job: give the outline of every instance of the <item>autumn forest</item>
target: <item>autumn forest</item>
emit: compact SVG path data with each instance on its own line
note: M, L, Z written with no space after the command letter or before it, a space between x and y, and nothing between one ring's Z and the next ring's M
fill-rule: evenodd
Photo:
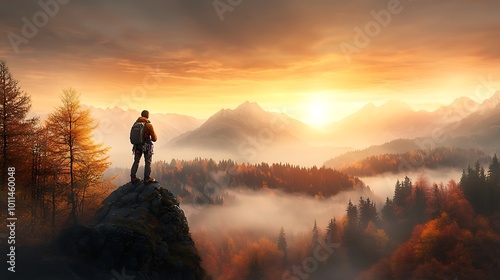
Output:
M500 164L496 154L489 154L476 149L439 147L432 149L374 155L338 168L293 165L285 162L269 163L252 163L238 162L231 159L217 160L202 157L152 162L152 172L159 183L175 195L187 217L193 238L204 268L211 279L281 279L285 280L324 279L496 279L500 269ZM130 182L129 168L112 167L108 157L109 148L94 139L94 132L99 124L80 101L80 95L76 89L63 89L53 112L44 119L30 116L31 103L30 95L22 90L5 62L0 62L0 113L1 175L0 201L7 201L7 179L10 168L15 167L17 208L17 242L23 246L49 246L55 237L68 226L93 224L93 218L105 198L120 186ZM422 169L457 168L464 170L460 180L437 181L424 175L409 178L399 166L417 162ZM401 178L393 183L392 196L382 198L376 191L377 186L368 186L359 176L383 176L387 171L397 174ZM6 213L2 210L0 219L6 220Z

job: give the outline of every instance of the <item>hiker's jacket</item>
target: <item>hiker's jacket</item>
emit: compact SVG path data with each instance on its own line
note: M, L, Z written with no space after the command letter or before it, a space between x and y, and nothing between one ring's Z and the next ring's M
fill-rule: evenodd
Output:
M137 122L143 122L145 123L144 134L144 140L145 138L146 142L151 141L156 142L157 140L157 136L154 130L153 125L149 122L147 118L143 117L139 117L137 120Z

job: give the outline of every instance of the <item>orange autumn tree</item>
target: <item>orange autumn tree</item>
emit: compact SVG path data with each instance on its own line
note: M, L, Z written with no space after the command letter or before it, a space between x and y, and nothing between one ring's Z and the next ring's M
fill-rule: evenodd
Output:
M29 142L25 140L31 131L30 122L26 119L31 106L31 98L26 92L22 91L19 85L19 81L15 79L5 61L0 60L0 160L1 164L0 177L0 185L6 184L7 180L6 176L8 167L12 166L16 168L16 177L19 186L20 176L26 177L29 170L26 166L26 159L29 158L30 152ZM24 184L25 178L22 179Z
M207 229L206 227L202 227L199 231L192 233L193 240L195 241L196 247L203 261L202 264L207 273L213 277L218 276L222 274L220 267L222 265L221 258L217 251L216 247L214 244L214 238Z
M69 203L71 206L71 218L74 224L78 223L78 215L84 211L84 204L88 188L97 185L100 181L104 172L110 165L107 154L109 148L105 147L101 144L94 142L93 132L97 126L94 120L91 116L90 110L83 110L80 104L80 94L73 89L65 89L61 96L62 106L58 107L53 113L49 115L46 125L52 145L51 150L54 158L56 158L60 165L60 179L68 188Z
M487 218L475 214L472 207L455 181L451 180L446 187L435 191L441 193L440 211L437 217L423 224L418 225L414 228L410 238L399 246L393 253L391 257L381 260L367 271L363 273L361 279L493 279L500 264L499 252L500 244L500 235L492 230Z
M259 241L250 243L236 255L233 258L231 262L231 266L227 274L222 277L222 279L245 279L249 280L272 279L281 279L283 271L281 271L282 268L283 252L278 249L277 245L263 236Z

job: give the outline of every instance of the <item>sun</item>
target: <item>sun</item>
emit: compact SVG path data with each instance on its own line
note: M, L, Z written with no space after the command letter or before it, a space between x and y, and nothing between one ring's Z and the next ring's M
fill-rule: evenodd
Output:
M329 123L330 123L329 114L330 116L330 108L328 99L320 95L315 95L310 100L307 108L308 112L307 116L306 123L312 126L318 127L322 127Z

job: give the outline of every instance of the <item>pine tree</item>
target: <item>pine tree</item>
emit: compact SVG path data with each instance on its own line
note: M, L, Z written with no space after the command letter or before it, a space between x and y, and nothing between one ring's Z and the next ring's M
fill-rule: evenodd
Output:
M430 218L433 219L440 216L442 211L443 205L443 197L442 186L440 190L439 185L435 184L434 183L432 190L429 210L430 214Z
M382 208L381 212L382 220L382 224L386 232L393 240L394 243L396 238L397 237L400 230L398 227L398 216L396 215L396 211L395 206L393 202L390 198L387 197L384 205Z
M336 219L335 216L333 220L332 218L329 222L328 227L327 225L326 235L325 239L327 243L330 243L339 242L339 236L338 227L336 221Z
M347 214L347 215L344 227L344 229L342 237L343 243L344 243L349 246L349 245L353 245L355 243L360 232L359 229L359 217L358 210L357 206L354 205L350 199L346 210Z
M30 150L23 146L23 137L29 135L30 131L25 120L31 107L31 99L29 95L21 90L18 84L18 80L14 79L5 61L0 61L0 145L1 152L0 156L2 164L1 168L0 179L2 185L5 181L5 175L9 166L17 167L18 171L22 167L17 164L29 156ZM26 171L22 172L18 172L20 175Z
M393 200L394 204L400 207L402 207L406 206L407 198L412 194L412 190L413 188L411 180L407 177L406 176L404 181L400 183L399 180L397 181L394 194L394 198Z
M250 263L249 268L249 275L245 278L248 280L258 280L262 279L262 274L261 269L258 258L257 257L255 253L253 254L252 254Z
M500 164L496 154L494 155L489 166L487 180L487 189L488 187L487 193L489 205L488 206L489 213L500 210Z
M394 193L393 202L398 205L400 205L404 203L403 193L402 189L402 185L398 179L395 186Z
M277 248L283 252L283 257L282 266L285 267L287 266L288 262L288 253L287 242L284 229L283 226L280 231L277 243Z
M49 115L46 125L48 129L53 146L54 156L61 163L63 172L67 177L66 183L69 185L69 202L71 205L71 218L75 224L78 223L78 209L80 205L82 210L87 188L101 179L103 173L109 165L108 158L106 154L109 148L105 148L100 144L94 143L93 136L93 131L97 126L91 116L90 111L82 109L80 104L79 95L74 89L63 90L61 97L63 105L57 108L55 112Z
M493 185L497 185L500 184L500 163L496 154L494 154L494 155L489 166L488 173L488 179Z
M492 203L486 175L484 169L478 161L476 161L474 168L468 167L467 172L463 171L462 177L460 181L460 187L462 190L466 199L471 203L475 211L480 214L487 214L491 212Z
M361 196L358 207L359 213L359 223L360 229L365 229L368 224L371 220L372 223L378 224L378 215L375 204L368 198L365 201Z
M424 188L418 185L415 189L414 207L413 211L414 219L417 224L425 222L427 206L427 197Z
M384 222L389 223L389 224L394 223L396 217L394 207L393 201L387 197L386 200L386 201L381 211L382 215L382 218Z
M473 190L474 192L472 179L473 173L472 169L469 164L467 171L464 168L459 184L463 192L465 197L471 202L471 198L473 195Z
M312 238L310 246L310 252L313 252L317 247L319 243L319 238L320 238L319 234L319 230L317 225L317 221L315 219L312 233Z

